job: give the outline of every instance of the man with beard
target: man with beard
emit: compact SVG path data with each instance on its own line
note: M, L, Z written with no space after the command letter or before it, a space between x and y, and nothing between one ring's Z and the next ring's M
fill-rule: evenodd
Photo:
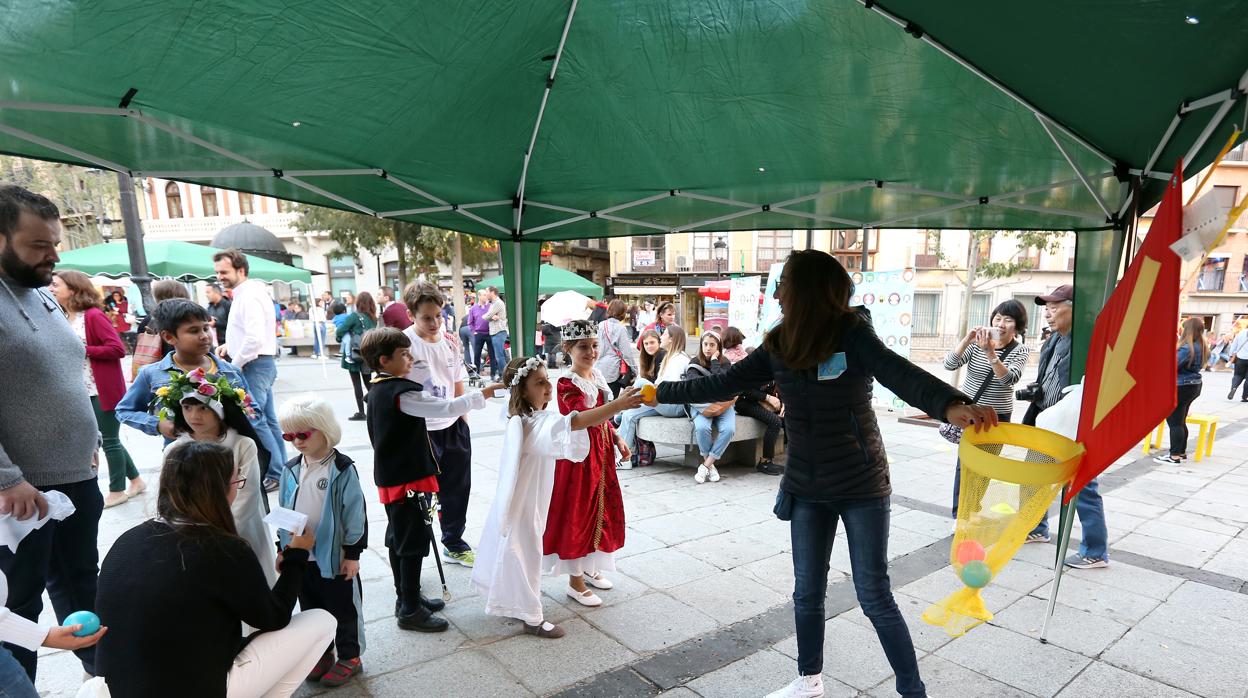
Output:
M51 520L22 539L15 552L0 545L0 569L8 583L7 607L14 614L34 621L40 616L44 589L48 591L59 623L73 611L94 610L98 569L97 533L103 502L91 461L97 446L98 430L82 377L85 349L50 293L44 289L52 280L62 234L59 211L49 199L14 185L0 185L0 386L0 471L0 516L8 514L21 521L46 515L48 505L43 493L54 489L69 497L76 511L63 521ZM7 644L0 651L0 673L14 657L34 682L37 656L33 651ZM86 672L94 674L94 649L77 650Z

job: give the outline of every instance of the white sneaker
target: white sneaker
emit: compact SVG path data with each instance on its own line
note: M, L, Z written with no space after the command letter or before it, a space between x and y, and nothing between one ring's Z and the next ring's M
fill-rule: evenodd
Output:
M710 472L706 465L700 465L694 477L695 482L699 484L705 483Z
M710 482L718 482L721 478L716 467L712 465L709 468L709 478L708 478Z
M821 674L807 676L800 676L785 687L768 694L765 698L820 698L825 695Z

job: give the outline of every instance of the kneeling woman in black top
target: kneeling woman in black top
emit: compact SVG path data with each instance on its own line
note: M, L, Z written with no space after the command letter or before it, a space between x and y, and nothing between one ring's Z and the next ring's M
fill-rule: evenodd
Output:
M291 616L314 541L312 535L296 536L279 561L280 575L271 590L254 552L236 532L229 504L245 483L236 478L232 452L219 445L193 441L169 449L162 468L156 518L130 529L117 540L100 566L96 611L110 631L97 650L97 668L114 697L172 695L183 697L289 696L298 688L334 637L336 620L320 608ZM262 631L245 639L241 633L243 622Z
M874 332L868 312L849 308L852 284L849 274L832 256L817 250L793 252L786 262L775 295L785 315L780 324L765 336L763 345L723 374L659 385L657 399L663 403L702 403L724 400L775 381L784 405L789 454L774 512L780 519L790 521L795 579L794 597L799 679L771 695L777 698L822 696L824 605L829 561L838 523L845 525L854 586L864 614L871 620L896 677L897 692L908 698L925 697L911 637L892 596L887 569L890 484L887 458L871 400L872 380L877 380L907 402L944 421L964 427L996 424L996 413L990 408L972 405L967 397L888 349Z

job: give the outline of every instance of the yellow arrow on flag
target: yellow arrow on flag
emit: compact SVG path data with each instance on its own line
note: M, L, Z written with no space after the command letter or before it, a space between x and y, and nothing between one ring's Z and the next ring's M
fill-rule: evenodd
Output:
M1127 365L1139 333L1146 311L1148 302L1160 272L1160 262L1151 257L1145 256L1142 261L1140 271L1133 288L1128 307L1114 345L1106 348L1100 383L1095 406L1093 425L1094 429L1130 392L1137 382L1129 373Z

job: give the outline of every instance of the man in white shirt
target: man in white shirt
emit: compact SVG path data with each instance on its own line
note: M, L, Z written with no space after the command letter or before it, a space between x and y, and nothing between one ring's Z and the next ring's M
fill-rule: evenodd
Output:
M459 348L444 327L442 312L446 299L437 287L427 282L410 284L404 291L403 300L413 324L403 331L412 342L413 368L405 378L422 385L424 395L441 400L451 400L464 394L464 384L467 374ZM471 436L466 417L426 417L426 428L440 471L437 477L439 490L441 539L444 547L444 557L449 561L471 567L475 561L474 553L463 537L471 485Z
M264 491L276 491L282 468L287 459L281 430L277 418L272 389L277 373L275 357L278 351L276 335L276 317L273 298L264 282L248 278L250 261L239 250L231 249L216 253L213 258L215 272L220 283L233 293L226 334L226 341L216 349L218 355L229 360L241 369L259 413L263 415L256 425L257 433L270 456L263 482Z

